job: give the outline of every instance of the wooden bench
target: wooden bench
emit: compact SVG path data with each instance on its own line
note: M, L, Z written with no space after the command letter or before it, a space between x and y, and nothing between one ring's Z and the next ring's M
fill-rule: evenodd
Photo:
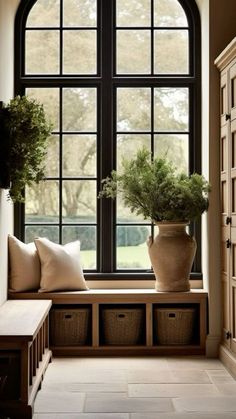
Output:
M33 300L7 300L0 308L0 360L4 360L2 366L0 361L1 388L0 399L0 413L14 419L31 419L33 412L32 405L38 389L41 383L44 373L51 358L51 352L49 349L49 336L48 315L52 304L50 300L41 299L37 301ZM7 362L14 356L14 368L10 369Z
M53 309L60 309L64 310L68 308L70 312L77 307L89 307L91 312L91 321L89 331L90 335L88 341L85 345L56 345L50 346L54 356L103 355L143 355L147 354L156 355L193 355L205 353L205 345L207 330L207 292L203 290L192 290L189 292L157 292L152 289L95 289L86 291L42 293L13 293L8 296L12 299L35 299L39 300L47 298L51 300L53 305ZM117 307L130 307L138 306L143 307L145 315L145 335L143 341L140 345L119 346L109 345L105 345L102 339L102 332L103 328L101 312L103 308L108 306ZM185 345L159 345L156 340L154 327L155 323L154 316L154 307L195 307L197 315L194 332L195 336L191 344Z

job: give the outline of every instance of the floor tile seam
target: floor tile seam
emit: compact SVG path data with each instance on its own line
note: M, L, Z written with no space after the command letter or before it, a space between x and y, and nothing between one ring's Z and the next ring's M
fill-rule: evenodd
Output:
M102 395L105 394L108 396L112 396L111 397L115 394L121 394L121 399L122 397L122 395L125 394L125 397L126 399L129 398L127 392L110 392L107 394L107 392L85 392L86 398L86 400L90 398L90 400L96 400L94 399L102 400ZM119 400L118 396L117 399L118 400Z
M151 386L155 385L168 386L172 385L179 386L215 386L215 383L209 382L211 383L202 383L186 382L188 381L181 383L174 381L176 382L159 382L161 381L157 382L159 383L153 382L146 383L142 381L137 381L139 382L134 382L128 383L128 387L130 385L146 385ZM229 383L227 384L231 384L233 383ZM221 384L223 383L218 383ZM225 382L224 384L226 384Z

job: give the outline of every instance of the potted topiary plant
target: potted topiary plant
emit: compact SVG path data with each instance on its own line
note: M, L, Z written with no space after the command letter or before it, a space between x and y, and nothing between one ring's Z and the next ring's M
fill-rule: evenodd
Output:
M151 220L159 227L159 233L154 240L149 236L148 243L149 254L156 279L156 290L161 291L186 291L190 290L189 277L196 250L196 240L186 232L186 227L190 222L199 218L202 213L208 209L208 194L210 186L203 176L196 173L189 176L183 173L177 173L172 164L163 158L156 158L152 159L149 151L142 148L132 160L124 159L122 163L122 173L118 175L117 171L112 171L111 176L102 181L103 187L98 197L114 198L120 193L125 204L133 212Z
M44 172L43 161L46 154L47 140L51 132L51 124L47 121L44 110L42 105L31 99L25 96L16 96L6 106L1 103L0 110L0 135L1 139L0 144L0 188L9 189L9 198L14 202L24 202L23 188L27 185L31 185L34 182L38 182L44 178Z

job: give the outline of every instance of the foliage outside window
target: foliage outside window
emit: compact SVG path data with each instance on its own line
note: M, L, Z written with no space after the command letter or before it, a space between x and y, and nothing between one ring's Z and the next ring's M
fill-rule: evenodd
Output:
M133 157L143 145L155 156L166 156L180 169L187 173L200 169L199 164L200 138L196 138L200 131L198 117L194 110L199 103L199 63L196 57L198 15L194 1L173 0L28 0L19 9L16 21L16 33L18 57L16 68L16 93L25 94L42 102L54 126L48 146L45 181L25 190L25 206L18 209L18 218L24 219L20 229L22 238L29 242L36 236L45 236L56 242L65 243L79 238L81 242L82 259L85 270L96 273L134 272L147 273L151 268L146 249L146 237L155 233L153 224L133 215L124 205L121 198L117 197L116 208L112 203L97 201L102 179L114 169L121 171L123 155ZM200 264L196 261L195 270L200 270Z

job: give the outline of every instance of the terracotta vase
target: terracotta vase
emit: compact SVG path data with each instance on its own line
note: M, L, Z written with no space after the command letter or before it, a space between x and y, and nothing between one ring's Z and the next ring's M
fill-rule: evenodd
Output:
M156 285L155 287L157 291L168 292L190 291L190 286L189 277L197 247L195 239L189 235L186 231L187 222L161 222L156 224L159 229L159 233L154 240L150 237L148 241L148 246L149 254L156 279Z

